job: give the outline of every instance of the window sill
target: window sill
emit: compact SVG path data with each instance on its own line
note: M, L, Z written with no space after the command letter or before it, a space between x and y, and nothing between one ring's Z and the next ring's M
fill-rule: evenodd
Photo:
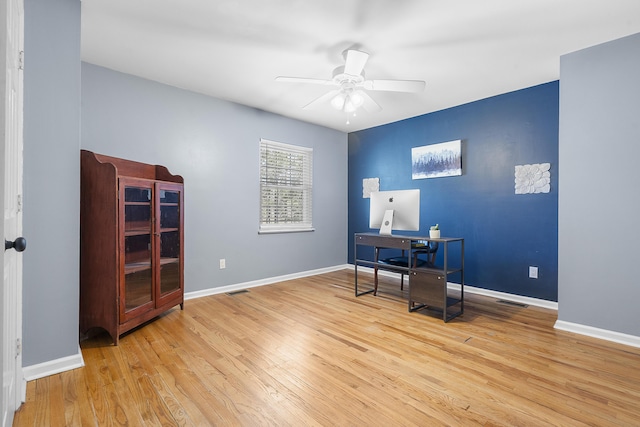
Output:
M287 229L270 229L260 230L259 229L258 234L272 234L291 233L308 232L312 232L316 230L313 228L289 228Z

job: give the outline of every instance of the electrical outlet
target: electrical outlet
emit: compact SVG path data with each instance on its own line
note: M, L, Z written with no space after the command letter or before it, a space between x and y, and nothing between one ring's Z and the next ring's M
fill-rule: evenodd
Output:
M221 269L225 269L226 267L226 260L224 259L220 259L219 262L219 268Z
M536 266L530 266L529 269L529 278L537 279L538 277L538 267Z

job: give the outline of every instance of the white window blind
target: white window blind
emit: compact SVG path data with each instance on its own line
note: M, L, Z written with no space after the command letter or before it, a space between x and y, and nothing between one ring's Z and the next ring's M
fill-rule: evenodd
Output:
M260 220L259 233L307 231L313 231L312 216L312 171L313 149L261 139L260 144Z

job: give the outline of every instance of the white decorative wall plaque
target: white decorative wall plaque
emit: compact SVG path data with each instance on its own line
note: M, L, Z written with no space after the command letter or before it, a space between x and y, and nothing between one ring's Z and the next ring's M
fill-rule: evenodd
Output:
M371 192L375 192L379 191L379 178L366 178L364 179L363 180L363 198L370 198L370 196Z
M541 164L517 165L515 167L515 194L549 193L550 189L550 163L543 163Z

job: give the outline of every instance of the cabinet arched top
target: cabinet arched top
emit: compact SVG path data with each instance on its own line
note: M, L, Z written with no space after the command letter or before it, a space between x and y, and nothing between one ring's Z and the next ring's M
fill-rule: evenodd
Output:
M84 165L88 163L112 165L114 169L113 173L117 176L123 176L179 183L183 183L184 181L181 175L173 175L165 166L148 164L114 157L96 153L86 150L81 150L81 161Z

